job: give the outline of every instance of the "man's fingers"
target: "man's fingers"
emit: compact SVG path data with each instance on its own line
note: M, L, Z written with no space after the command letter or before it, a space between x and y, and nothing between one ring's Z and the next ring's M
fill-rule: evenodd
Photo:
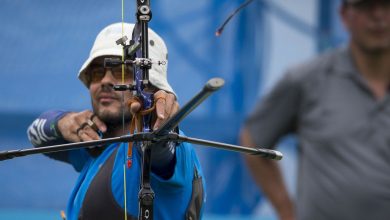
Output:
M81 141L85 141L98 140L100 139L100 137L97 132L90 127L88 125L78 132L78 135L81 140Z
M76 115L74 118L74 119L76 123L79 127L76 129L83 129L86 127L90 127L96 134L98 131L105 132L106 132L107 128L104 122L99 119L92 111L88 110L76 114L78 115ZM87 131L89 130L88 128Z
M105 131L106 133L107 128L104 122L99 119L95 114L92 114L90 118L90 119L94 124L95 122L95 124L100 131L104 133Z
M155 123L153 127L153 130L157 130L161 125L162 123L165 119L166 118L165 113L165 106L166 102L165 99L164 99L161 98L156 101L156 113L157 117Z
M156 101L156 110L157 118L161 120L165 119L166 117L166 100L165 98L161 98Z
M80 141L84 142L82 141L89 141L94 140L83 130L79 132L78 131L78 136L80 140Z
M178 113L179 107L179 106L178 102L175 101L173 104L172 110L169 117L172 117L177 111Z
M154 130L158 129L161 125L173 115L177 112L178 108L178 106L175 95L170 93L168 93L162 90L160 90L154 94L154 99L156 103L156 112L157 118L153 128Z
M165 115L167 119L171 117L172 113L173 110L174 112L174 104L176 101L176 99L174 95L169 93L168 93L166 97L166 104L165 111Z
M81 141L76 133L76 131L80 126L79 124L75 119L78 113L73 113L73 112L67 114L57 122L57 126L63 138L68 141L72 142L76 142Z
M130 107L130 111L133 115L134 114L140 111L141 107L141 104L138 102L132 102Z
M88 141L101 139L97 131L106 132L107 128L104 122L100 120L97 116L93 114L93 112L89 110L86 110L81 112L75 113L76 112L69 113L61 119L59 120L57 125L64 139L71 142Z
M80 126L82 126L93 114L90 110L86 110L78 113L75 113L73 116L73 120Z

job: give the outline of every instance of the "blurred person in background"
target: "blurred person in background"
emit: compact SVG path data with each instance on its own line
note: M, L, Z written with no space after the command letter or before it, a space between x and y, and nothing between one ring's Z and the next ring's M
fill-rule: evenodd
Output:
M273 148L283 136L291 133L296 135L298 144L298 152L297 199L290 198L286 188L278 165L273 161L251 156L245 156L249 168L259 186L267 196L282 220L328 220L332 219L355 220L365 220L369 219L382 220L390 219L390 85L390 0L343 0L340 10L340 16L350 36L349 45L331 50L301 65L291 68L269 93L261 100L245 122L240 134L241 144L248 146L259 146Z

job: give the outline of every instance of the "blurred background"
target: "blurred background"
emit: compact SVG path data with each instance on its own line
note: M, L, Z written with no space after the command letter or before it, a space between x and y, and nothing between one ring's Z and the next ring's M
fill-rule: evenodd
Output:
M318 53L345 42L346 37L338 17L339 0L256 0L235 17L229 24L222 35L217 38L214 33L232 11L241 4L244 0L151 0L153 16L150 26L165 39L169 52L169 81L179 97L179 103L184 104L198 91L210 77L223 77L226 82L225 87L211 97L196 110L182 123L181 128L189 136L237 144L240 127L245 117L252 109L255 103L280 77L286 68L308 59ZM49 109L63 109L77 111L91 108L88 92L77 79L77 73L88 54L94 40L99 31L109 24L121 21L121 1L87 0L50 1L2 0L0 10L0 77L0 151L31 147L26 135L27 126L42 112ZM59 210L65 209L67 200L78 175L72 167L40 155L35 155L0 162L0 220L27 219L31 220L60 219ZM207 180L207 200L204 219L276 219L272 208L255 185L247 170L240 154L196 146ZM288 137L277 148L286 155L281 162L290 193L294 196L295 184L296 157L293 137ZM125 0L125 21L134 22L135 1Z

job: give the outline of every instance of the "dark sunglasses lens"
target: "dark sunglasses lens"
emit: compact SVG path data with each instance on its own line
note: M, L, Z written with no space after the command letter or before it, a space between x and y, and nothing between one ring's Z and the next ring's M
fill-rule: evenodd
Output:
M105 74L105 69L103 68L93 68L91 71L91 81L94 82L100 81L104 76Z
M113 75L115 79L120 80L122 80L122 78L126 81L130 80L132 76L131 72L129 68L125 67L123 71L121 66L118 67L112 68L112 75Z
M128 81L132 79L132 72L129 67L128 69L127 66L124 70L124 74L121 66L117 66L119 67L110 68L111 73L114 78L119 81L122 81L122 78L124 78L124 81ZM91 82L97 82L101 81L104 77L108 69L106 69L102 67L96 67L91 69L90 74L91 78Z

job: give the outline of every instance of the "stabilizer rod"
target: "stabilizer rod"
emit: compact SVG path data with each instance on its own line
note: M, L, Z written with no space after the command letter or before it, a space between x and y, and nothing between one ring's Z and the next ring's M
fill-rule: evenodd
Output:
M214 147L215 148L244 153L255 155L258 155L265 158L270 159L277 160L281 160L283 157L282 153L278 151L269 149L261 148L244 147L244 146L235 145L212 141L194 138L179 135L178 140L182 142L187 142L199 145Z
M133 136L135 135L127 135L123 136L103 139L99 140L82 142L71 143L63 144L48 146L33 148L4 151L0 151L0 161L14 158L15 157L19 157L36 154L43 153L52 153L56 152L72 150L86 148L94 146L99 146L113 143L131 141L139 141Z
M158 136L165 135L172 131L186 116L190 113L209 96L214 92L221 88L224 84L224 80L221 78L211 78L206 84L201 91L197 94L188 102L174 115L167 121L158 129L153 132Z

